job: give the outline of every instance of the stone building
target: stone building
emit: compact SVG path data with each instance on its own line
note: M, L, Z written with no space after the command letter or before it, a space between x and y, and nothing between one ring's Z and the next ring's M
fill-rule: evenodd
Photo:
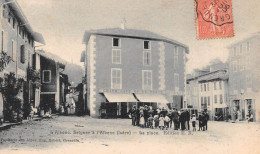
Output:
M260 33L256 33L252 35L233 44L228 47L229 51L229 56L228 60L229 66L229 92L230 98L229 98L231 105L233 118L239 120L245 120L249 114L253 114L254 120L259 121L260 119L259 111L260 107L260 101L259 97L260 95L259 91L260 83L260 71L259 67L260 61L259 62L260 53L259 51L260 47Z
M185 80L186 80L184 75L185 69L186 55L189 51L187 46L174 40L156 34L149 31L132 29L118 28L114 28L110 29L103 29L86 31L82 42L86 44L86 49L82 55L81 60L85 65L86 84L85 86L87 90L86 99L87 107L92 117L99 117L103 113L110 117L126 117L129 109L134 105L140 106L145 105L151 106L154 108L161 106L173 107L179 109L183 107L183 103Z

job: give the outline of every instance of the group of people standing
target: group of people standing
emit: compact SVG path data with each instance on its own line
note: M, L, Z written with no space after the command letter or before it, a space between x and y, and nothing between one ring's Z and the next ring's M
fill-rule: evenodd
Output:
M158 108L155 110L148 106L147 105L138 107L135 105L130 109L129 114L129 116L132 120L132 125L135 126L139 126L143 128L151 128L168 129L174 127L174 130L190 130L190 120L196 121L191 123L195 129L192 130L196 130L196 122L198 119L199 121L199 130L205 130L204 126L205 127L207 127L208 115L205 111L197 118L195 114L191 116L189 111L185 109L183 109L179 111L176 109L167 109L163 107L162 108Z

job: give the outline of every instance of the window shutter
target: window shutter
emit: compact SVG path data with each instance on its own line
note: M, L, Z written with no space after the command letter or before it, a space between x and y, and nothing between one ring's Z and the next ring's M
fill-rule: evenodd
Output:
M8 33L4 31L3 35L4 33L3 40L3 48L4 52L7 52L8 40Z
M20 55L20 61L21 63L25 63L25 46L23 45L21 46Z
M17 42L15 41L13 41L13 51L12 55L13 61L16 61L17 49Z

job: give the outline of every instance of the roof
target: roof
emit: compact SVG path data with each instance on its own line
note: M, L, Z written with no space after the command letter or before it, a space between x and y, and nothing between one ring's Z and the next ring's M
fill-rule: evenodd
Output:
M251 34L251 35L246 37L243 39L239 41L235 41L237 42L231 44L227 46L227 48L231 48L244 42L258 36L259 37L260 36L260 32L258 32Z
M45 44L45 41L42 35L42 34L35 32L33 30L24 14L21 8L17 2L16 0L6 0L7 5L10 7L13 12L19 19L21 23L21 26L25 27L25 28L31 35L35 41L40 43Z
M199 82L203 82L215 80L227 80L229 77L229 75L228 75L226 70L224 69L220 69L222 70L218 70L211 72L207 73L194 77L187 79L187 81L190 81L198 79Z
M110 28L106 29L101 29L85 31L85 33L83 39L83 43L86 43L89 39L91 35L95 35L112 36L123 37L140 39L153 40L161 41L181 46L185 48L186 53L189 53L189 47L186 45L174 40L168 38L152 32L151 31L143 30L129 29L113 28Z
M198 82L205 82L217 80L227 80L229 77L226 71L220 70L221 71L216 71L212 73L206 74L208 75L203 76L198 79Z
M67 62L66 61L62 59L58 56L49 52L46 52L42 50L36 50L35 52L41 56L53 61L57 62L60 66L60 67L64 69Z

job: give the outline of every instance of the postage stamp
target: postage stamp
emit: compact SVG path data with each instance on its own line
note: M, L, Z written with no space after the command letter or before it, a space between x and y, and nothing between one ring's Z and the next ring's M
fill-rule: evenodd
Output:
M233 19L232 12L232 4L231 0L195 0L196 4L196 8L197 20L196 18L197 26L197 35L198 39L204 39L223 38L230 37L234 36Z

